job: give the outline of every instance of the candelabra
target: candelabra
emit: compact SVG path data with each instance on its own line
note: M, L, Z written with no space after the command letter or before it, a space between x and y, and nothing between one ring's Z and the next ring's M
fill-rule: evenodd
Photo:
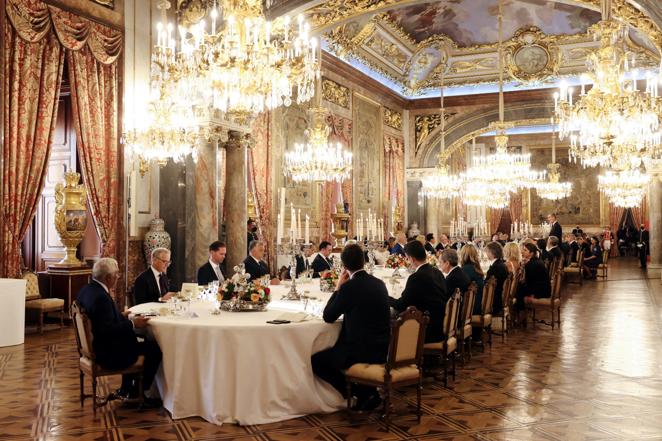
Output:
M277 245L277 254L288 255L290 258L290 270L291 286L286 296L281 299L284 300L292 300L297 301L301 300L301 295L297 290L296 284L297 274L297 257L299 256L304 257L304 251L312 246L310 243L305 243L302 239L298 239L295 241L284 242Z
M369 274L373 274L376 263L374 251L381 245L384 243L376 240L367 240L366 243L366 247L368 251L368 262L366 265L366 270Z

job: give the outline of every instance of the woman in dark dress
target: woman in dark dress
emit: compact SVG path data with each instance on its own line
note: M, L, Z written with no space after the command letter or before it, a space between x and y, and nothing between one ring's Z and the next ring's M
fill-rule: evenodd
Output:
M595 279L597 276L597 268L602 262L602 249L599 242L598 238L594 236L591 238L590 249L589 247L590 252L584 257L583 266L583 270L585 278L590 279Z
M538 248L533 243L524 243L521 248L522 258L525 263L523 267L524 271L524 279L518 287L516 298L516 309L519 313L520 317L520 322L525 322L526 318L525 311L525 305L528 299L529 303L534 298L549 298L551 295L551 283L547 269L544 263L538 256Z
M484 283L484 276L480 264L479 256L476 247L472 244L468 243L459 251L460 265L462 270L468 277L470 281L475 282L477 287L473 312L473 314L480 314L482 298L482 294Z

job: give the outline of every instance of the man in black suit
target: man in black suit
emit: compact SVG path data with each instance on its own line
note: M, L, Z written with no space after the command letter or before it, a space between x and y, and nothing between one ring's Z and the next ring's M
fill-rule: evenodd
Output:
M327 241L322 241L319 246L319 250L318 254L313 261L311 266L314 272L313 275L314 278L319 278L321 273L324 271L331 270L333 267L333 259L331 255L333 250L332 244Z
M262 259L263 259L265 252L265 247L264 243L258 240L254 240L249 245L249 254L243 262L247 274L250 274L250 280L255 280L266 275L270 274L268 266ZM279 284L279 280L276 278L271 278L271 284L275 285Z
M336 290L328 301L323 314L324 322L333 323L343 314L342 329L338 340L333 347L314 354L311 360L314 374L330 384L345 397L347 392L343 371L357 363L381 364L385 362L388 350L390 331L390 313L388 292L384 282L370 275L363 269L365 261L363 251L358 244L349 244L342 250L341 259L344 267L337 284ZM381 400L375 388L354 386L353 390L357 397L356 409L371 410L379 406Z
M162 355L157 343L149 338L139 343L133 329L143 329L148 325L149 317L135 316L129 319L127 313L121 314L110 292L114 290L120 275L117 262L111 258L102 258L95 263L92 270L92 282L82 288L78 294L77 301L88 317L92 325L93 345L97 363L106 369L115 370L124 369L134 364L137 360L139 355L145 355L143 381L144 390L149 390L161 361ZM138 394L137 382L134 375L125 375L122 379L122 385L115 394L123 398L136 398ZM158 400L147 399L146 404L150 406L158 405Z
M308 259L312 253L312 247L308 247L303 249L302 250L302 254L296 256L295 261L296 259L296 276L298 277L305 271L311 269L311 265ZM289 279L290 274L288 270L287 276ZM291 264L290 267L291 270Z
M559 246L559 239L555 236L550 235L547 240L547 242L544 254L549 265L557 259L561 259L563 254Z
M435 241L434 234L429 232L426 236L425 251L430 254L435 254L436 250L435 249Z
M641 224L639 232L637 245L638 249L638 253L640 262L640 267L646 271L647 265L647 257L650 253L649 248L649 232L645 228L644 224Z
M583 234L583 230L581 229L579 225L578 225L572 230L572 234L576 236L579 235Z
M458 287L463 295L467 290L470 284L470 279L462 270L458 264L459 260L457 251L454 249L446 249L441 253L440 260L440 266L445 279L447 291L451 297Z
M247 247L249 247L251 242L259 239L257 233L258 229L257 224L253 219L248 219L247 224ZM247 252L250 251L249 248Z
M419 241L411 241L405 245L405 252L411 266L416 271L408 277L405 287L399 299L390 298L390 304L396 311L401 312L405 310L410 306L415 306L418 310L429 313L430 319L427 329L425 339L426 343L443 341L443 325L446 303L450 297L443 277L440 271L427 263L426 249Z
M555 213L550 213L548 216L548 221L551 227L550 231L549 236L555 236L560 241L563 236L562 235L562 228L557 219L557 217Z
M223 282L226 279L221 265L224 261L226 256L226 244L220 241L214 241L209 247L209 261L203 265L198 269L197 276L197 281L198 285L207 285L213 281Z
M165 248L155 248L151 254L151 263L150 267L136 278L134 285L134 305L152 302L161 302L169 299L174 293L169 290L169 281L166 272L171 262L171 255L169 250Z
M447 235L445 234L441 234L440 237L439 243L435 246L435 251L440 252L446 249L451 247L451 243Z

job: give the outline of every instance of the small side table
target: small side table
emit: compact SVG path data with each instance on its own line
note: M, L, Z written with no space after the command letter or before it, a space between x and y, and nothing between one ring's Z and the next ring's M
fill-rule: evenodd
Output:
M45 297L52 297L64 299L65 303L64 307L66 316L68 317L70 306L77 297L79 291L90 282L92 270L89 266L69 267L59 267L49 266L48 271L39 273L40 281L43 281L45 286L48 286L47 292L41 293Z

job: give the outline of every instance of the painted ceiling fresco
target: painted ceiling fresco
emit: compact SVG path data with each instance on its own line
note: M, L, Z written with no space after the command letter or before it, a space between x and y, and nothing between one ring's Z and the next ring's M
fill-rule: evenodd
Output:
M392 10L388 12L389 18L398 25L418 43L434 35L441 34L447 35L461 47L497 42L497 32L496 17L498 9L497 0L449 0L442 2L431 2ZM504 34L506 38L512 36L516 30L524 26L537 26L545 33L551 35L584 33L590 25L600 20L600 13L588 9L546 0L505 0L504 5Z

